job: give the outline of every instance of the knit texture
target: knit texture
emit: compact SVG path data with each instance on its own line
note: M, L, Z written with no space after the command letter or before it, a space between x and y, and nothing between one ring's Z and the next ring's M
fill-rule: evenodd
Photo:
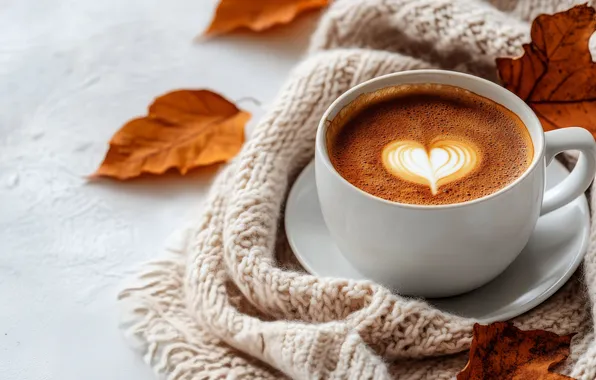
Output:
M370 78L397 71L431 68L458 70L496 80L495 57L520 55L522 43L529 41L530 21L539 13L551 13L569 8L575 1L537 0L338 0L328 8L313 36L308 58L297 66L238 157L218 175L204 208L202 220L186 230L177 247L170 248L162 260L150 264L119 297L127 307L126 322L128 334L136 339L147 363L168 379L244 378L251 379L278 379L287 377L299 379L451 379L466 364L474 321L441 312L422 301L401 297L372 282L316 277L303 272L289 249L282 224L285 198L297 174L313 158L315 134L319 119L331 102L348 89ZM521 329L545 329L561 334L580 332L573 340L571 356L560 371L576 378L590 380L596 379L596 346L592 329L593 300L596 294L596 247L594 233L583 266L563 288L543 304L512 322Z

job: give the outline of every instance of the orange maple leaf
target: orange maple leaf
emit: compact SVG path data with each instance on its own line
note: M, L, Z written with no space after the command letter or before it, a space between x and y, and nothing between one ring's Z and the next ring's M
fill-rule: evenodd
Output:
M531 30L532 43L523 45L524 53L520 58L497 58L497 68L504 87L515 93L533 109L540 119L545 130L575 126L580 126L589 130L596 135L596 65L593 61L588 46L589 39L596 29L595 9L585 5L580 5L563 12L552 15L540 15L534 20Z
M470 349L469 360L466 366L457 376L457 380L505 380L509 379L522 380L568 380L573 378L549 371L554 367L566 359L570 351L570 342L574 334L560 336L551 332L540 330L523 331L515 327L511 323L499 322L487 326L476 324L473 330L473 340Z
M247 28L259 32L278 24L285 24L290 22L299 14L305 11L320 8L328 5L329 0L221 0L218 6L214 17L204 34L208 35L223 34L241 28Z
M192 168L227 161L238 153L244 143L244 126L250 117L249 113L241 110L220 95L207 90L179 90L164 95L156 99L149 109L148 115L128 122L112 137L109 149L103 162L93 176L105 176L124 180L138 176L142 173L160 174L171 168L177 168L182 175Z

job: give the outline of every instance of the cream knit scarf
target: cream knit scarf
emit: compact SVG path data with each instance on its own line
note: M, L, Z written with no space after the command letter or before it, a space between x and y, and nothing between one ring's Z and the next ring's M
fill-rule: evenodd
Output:
M201 218L186 234L186 243L168 253L164 260L152 263L120 297L133 311L127 330L141 342L146 362L169 379L244 378L349 379L450 379L465 365L474 321L443 313L419 300L403 298L372 282L313 277L300 269L287 245L282 222L285 198L297 174L313 158L315 131L320 117L331 102L349 88L368 79L391 72L436 67L463 71L495 80L495 57L519 55L521 44L529 40L529 21L541 13L551 13L569 8L574 0L338 0L329 7L312 39L309 57L296 68L238 157L217 177ZM581 273L577 273L559 292L537 308L513 321L521 329L547 329L560 334L579 332L572 342L572 354L562 371L582 380L596 380L596 346L592 329L593 307L596 290L596 245L593 237Z

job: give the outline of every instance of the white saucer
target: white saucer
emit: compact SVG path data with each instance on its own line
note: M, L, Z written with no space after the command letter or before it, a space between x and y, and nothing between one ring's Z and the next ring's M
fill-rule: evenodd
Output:
M514 262L498 277L487 285L468 293L454 297L428 300L438 308L459 315L476 319L483 323L505 320L515 317L537 306L560 288L571 276L580 264L587 249L589 230L589 212L586 197L582 195L568 205L539 218L536 228L528 244ZM345 259L330 237L320 210L315 183L314 166L311 162L299 176L290 193L287 203L285 219L285 227L289 242L297 258L306 270L315 275L327 277L339 277L351 279L367 279ZM547 189L561 181L568 174L568 170L557 160L547 168Z

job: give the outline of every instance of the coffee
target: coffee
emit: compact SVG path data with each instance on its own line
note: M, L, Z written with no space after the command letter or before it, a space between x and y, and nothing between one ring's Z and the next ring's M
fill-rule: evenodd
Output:
M353 185L370 194L395 202L424 205L438 205L460 203L483 197L502 189L524 173L533 159L533 145L528 130L516 114L493 101L461 88L436 84L413 84L386 88L372 93L363 94L339 112L329 125L326 141L331 162L340 175Z

